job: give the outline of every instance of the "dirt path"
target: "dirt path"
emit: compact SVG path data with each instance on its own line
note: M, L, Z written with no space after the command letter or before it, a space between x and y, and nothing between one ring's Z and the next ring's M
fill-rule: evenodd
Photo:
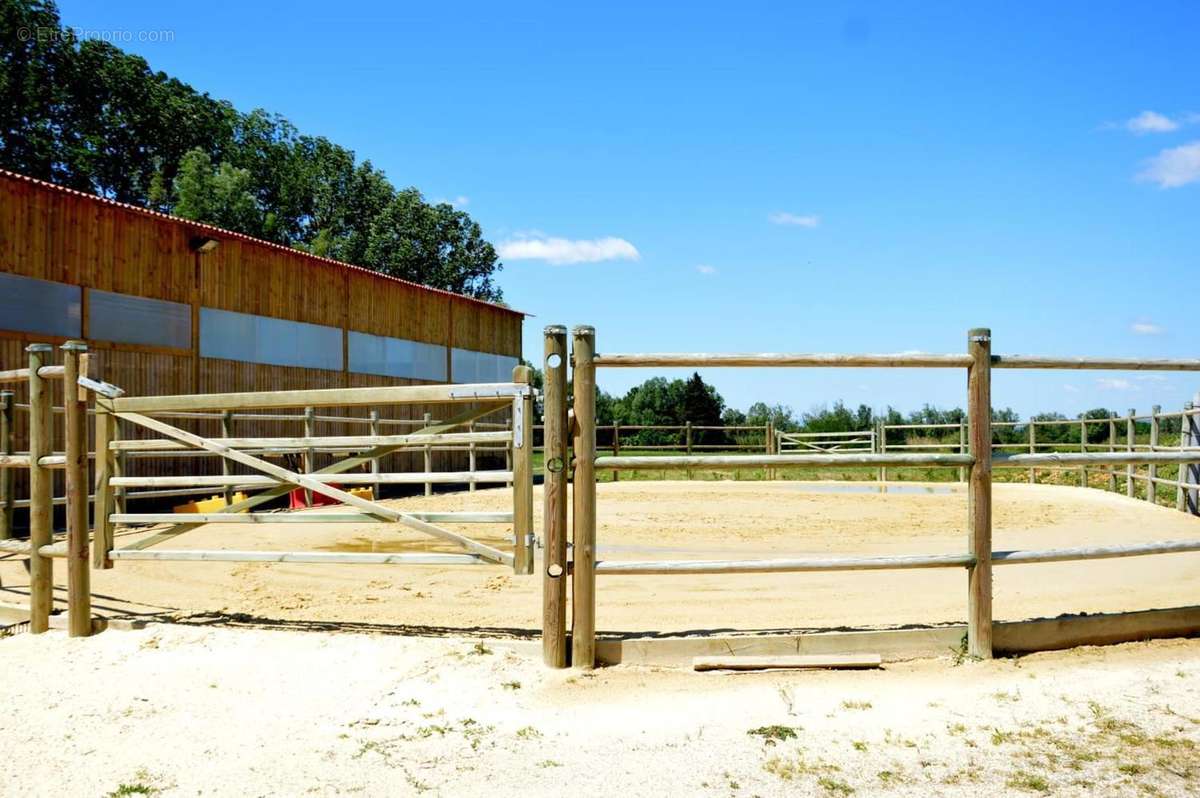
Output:
M93 576L99 606L126 612L190 616L198 614L231 615L282 626L336 622L347 628L405 627L423 633L532 635L539 626L540 582L536 577L515 577L498 567L313 566L309 564L127 563ZM830 482L814 486L791 482L624 482L599 485L600 556L609 559L858 554L949 553L963 551L966 502L964 493L866 493L829 493ZM963 621L967 586L961 570L666 577L602 577L597 618L602 631L821 628ZM1091 562L999 567L995 574L995 609L998 620L1053 616L1061 613L1132 610L1200 603L1200 553ZM1100 491L1058 486L995 485L995 542L998 549L1099 544L1200 537L1200 519ZM453 550L387 526L266 524L206 526L173 540L169 547L292 550ZM505 510L511 495L502 489L400 500L394 505L413 510ZM0 601L22 602L27 577L16 561L0 562ZM458 526L459 530L507 548L511 530L505 525Z
M143 630L72 640L59 631L0 639L5 678L0 681L0 741L10 765L0 783L2 796L123 795L214 796L375 795L680 795L731 798L781 796L1195 795L1200 786L1200 641L1160 641L956 666L948 659L893 664L881 671L728 675L621 666L587 674L549 670L493 641L207 628L155 625Z

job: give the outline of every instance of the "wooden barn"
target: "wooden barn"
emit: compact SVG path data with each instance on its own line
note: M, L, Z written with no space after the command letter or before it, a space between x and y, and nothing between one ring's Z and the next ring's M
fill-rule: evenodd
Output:
M521 351L523 314L509 308L419 285L226 230L120 203L0 170L0 370L24 367L28 343L84 339L91 350L91 375L119 386L132 396L282 389L509 381ZM281 429L260 429L248 422L240 434L280 434ZM153 471L167 474L177 463L155 465ZM24 445L19 417L16 447Z

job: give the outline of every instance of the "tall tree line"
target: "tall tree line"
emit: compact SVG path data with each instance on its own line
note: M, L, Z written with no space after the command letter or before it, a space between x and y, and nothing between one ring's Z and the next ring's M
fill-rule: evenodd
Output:
M154 71L144 59L97 39L79 39L62 24L53 0L0 0L0 167L114 199L209 223L439 288L493 301L503 298L494 278L501 267L494 249L470 215L445 203L428 204L416 188L397 189L377 167L324 137L302 134L284 117L261 109L243 112L164 73Z

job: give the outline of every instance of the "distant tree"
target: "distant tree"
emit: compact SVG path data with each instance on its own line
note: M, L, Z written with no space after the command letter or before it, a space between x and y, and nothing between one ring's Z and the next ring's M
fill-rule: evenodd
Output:
M685 423L689 422L695 426L720 426L722 413L724 409L724 400L716 391L714 387L706 384L698 373L694 373L685 384L683 394L683 416ZM693 430L693 443L713 445L728 443L728 437L719 430Z

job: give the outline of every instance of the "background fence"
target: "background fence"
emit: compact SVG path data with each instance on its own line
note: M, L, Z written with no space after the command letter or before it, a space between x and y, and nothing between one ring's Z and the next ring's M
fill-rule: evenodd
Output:
M763 455L931 453L966 454L970 427L965 419L960 423L880 423L867 430L836 431L776 430L773 425L626 425L619 422L596 426L596 450L614 456L689 456L693 454ZM1200 394L1179 411L1164 411L1159 405L1140 415L1134 408L1123 416L1076 419L1034 419L1023 421L992 421L992 451L996 454L1134 453L1200 451ZM1016 465L996 460L993 481L1084 486L1113 491L1200 515L1200 466L1150 463L1115 466L1095 465ZM814 458L810 464L756 466L747 458L745 466L715 469L698 466L684 469L647 467L624 478L645 479L730 479L739 480L818 479L872 480L883 483L906 481L967 481L966 466L925 466L881 467L874 471L838 466ZM535 452L545 456L545 426L535 427ZM599 470L598 481L619 481L621 470Z

